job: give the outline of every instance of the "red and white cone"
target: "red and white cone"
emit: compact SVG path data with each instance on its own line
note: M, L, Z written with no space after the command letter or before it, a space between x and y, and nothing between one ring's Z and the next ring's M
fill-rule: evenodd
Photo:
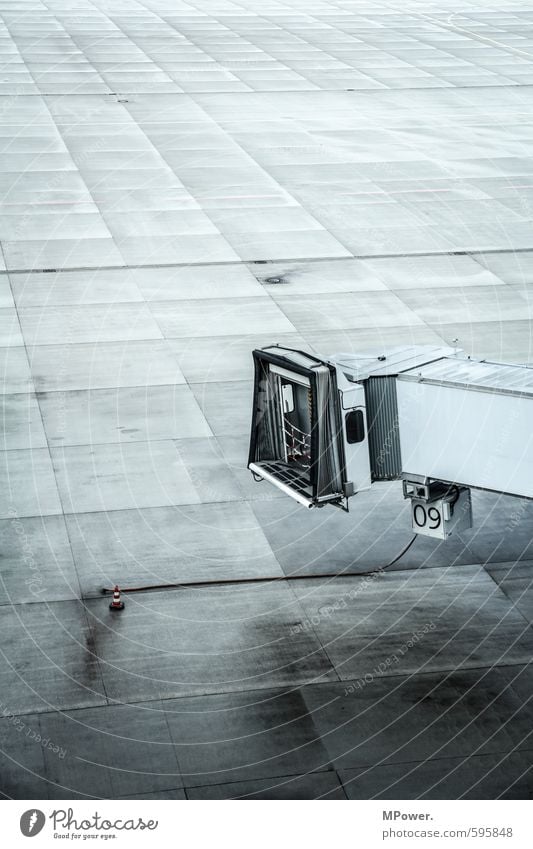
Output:
M121 610L125 608L124 602L121 601L120 590L117 584L114 589L113 595L113 599L109 606L110 610Z

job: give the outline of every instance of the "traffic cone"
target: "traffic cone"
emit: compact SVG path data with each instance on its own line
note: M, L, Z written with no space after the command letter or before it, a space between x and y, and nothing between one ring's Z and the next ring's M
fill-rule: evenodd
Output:
M125 608L124 602L121 601L120 591L118 585L115 585L113 595L113 599L109 606L110 610L121 610Z

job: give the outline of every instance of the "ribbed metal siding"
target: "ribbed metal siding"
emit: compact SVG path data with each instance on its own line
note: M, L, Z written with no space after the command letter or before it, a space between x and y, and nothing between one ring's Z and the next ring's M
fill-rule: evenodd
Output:
M365 383L365 389L367 412L368 435L371 473L373 481L397 479L400 475L402 466L400 448L396 386L396 377L392 376L388 377L369 377Z

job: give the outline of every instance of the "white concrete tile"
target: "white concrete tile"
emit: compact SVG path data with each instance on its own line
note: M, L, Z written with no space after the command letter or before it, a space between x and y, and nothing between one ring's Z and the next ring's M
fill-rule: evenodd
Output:
M146 341L96 342L81 344L35 345L28 351L35 388L42 392L73 390L92 390L116 387L133 387L170 386L186 383L177 357L168 341L152 339ZM8 352L9 368L13 380L16 376L15 365L11 359L11 353L24 352L24 360L20 366L20 382L24 379L24 364L29 374L25 352L21 349L0 349L0 358L4 350ZM17 382L16 387L26 384ZM9 391L24 391L18 388Z
M244 434L249 432L253 395L252 373L247 381L210 382L203 384L192 384L191 388L215 436L226 436L236 434Z
M241 578L283 576L281 570L249 506L243 503L228 502L176 507L167 507L99 513L72 514L66 517L75 562L83 593L98 596L102 587L111 587L118 582L121 587L221 580L237 580Z
M63 516L40 516L35 518L14 518L0 520L0 535L2 550L0 604L9 605L24 603L50 602L54 601L80 598L80 587L72 556L70 543ZM21 561L25 566L21 570Z
M276 299L280 308L297 330L304 335L312 331L340 330L346 328L377 328L402 325L409 326L421 324L421 320L413 310L406 306L391 292L376 291L338 294L311 295L303 300L297 296L280 296Z
M14 271L35 270L51 270L59 268L99 268L103 266L124 266L124 260L112 238L81 239L77 238L68 239L7 241L1 242L7 268Z
M127 615L118 622L102 599L86 601L90 624L100 633L101 642L95 653L99 657L108 696L113 698L171 697L291 686L332 678L329 664L311 631L294 636L290 626L302 616L301 609L287 587L270 584L258 584L253 586L213 588L207 594L202 588L140 594L128 596ZM175 707L167 706L173 716ZM154 668L158 669L157 678L153 673Z
M0 439L0 451L7 451L15 449L38 449L47 447L47 442L43 427L38 403L34 394L19 394L4 394L0 400L2 435Z
M41 716L42 734L66 751L66 756L59 758L49 750L45 750L46 770L51 792L56 798L86 798L94 795L91 790L98 790L98 796L112 798L140 793L148 786L155 792L172 786L181 787L182 783L175 748L172 743L162 704L152 702L149 707L144 705L111 705L101 708L88 708L67 713L51 713ZM75 757L72 753L73 734L76 740Z
M137 270L133 272L136 283L144 298L149 301L193 300L200 299L262 297L266 294L251 272L241 265L228 265L211 266L183 266L164 268L150 268Z
M39 393L38 398L47 437L51 447L74 445L96 445L105 443L140 442L211 436L211 431L189 387L181 385L130 387ZM23 398L17 395L10 398Z
M24 342L21 331L18 317L15 309L0 309L0 346L4 348L16 347L24 345Z
M351 256L351 252L332 235L325 230L314 230L284 231L280 230L268 232L227 233L226 238L241 259L247 261L279 259L304 259L316 257L340 257Z
M205 234L207 235L150 236L139 240L132 236L117 238L117 245L126 264L131 265L184 264L189 263L216 262L230 262L235 261L239 258L228 242L220 234Z
M9 709L16 714L43 712L94 705L102 705L106 703L100 672L94 656L94 635L88 626L84 605L78 601L62 601L59 610L55 610L45 603L3 607L0 627L5 661L0 669L2 691L9 694ZM19 671L24 658L23 674Z
M319 353L381 351L396 345L454 343L477 356L532 363L530 315L533 178L527 110L528 63L515 49L531 50L533 20L527 10L462 10L462 33L369 2L364 9L292 3L282 9L193 3L183 9L154 0L149 8L67 9L63 0L29 10L16 0L3 10L0 167L0 363L5 415L1 518L3 596L1 681L4 705L26 717L28 727L66 745L65 759L16 734L7 716L0 720L0 747L8 756L0 792L13 798L323 798L384 796L415 798L440 785L449 793L526 798L531 723L530 602L526 576L495 575L494 561L531 557L530 508L516 520L511 500L476 494L474 530L462 539L441 544L421 537L378 586L330 614L335 587L317 579L298 585L337 673L292 590L280 584L239 584L240 579L365 570L383 565L406 544L409 527L399 486L391 484L358 497L356 511L300 511L277 490L253 483L246 468L252 347L278 342ZM345 695L356 677L405 643L403 624L434 616L439 626L395 666L410 676L375 675L372 684ZM231 586L126 595L126 611L113 619L101 584L231 580ZM38 390L50 437L97 443L52 449L68 530L34 401ZM458 10L446 1L437 12L445 21ZM24 333L22 338L10 290L6 261ZM505 50L476 38L483 32L506 45ZM471 566L489 562L491 580ZM144 700L133 707L105 704L110 701ZM77 579L89 599L90 627Z
M385 290L385 284L368 264L354 259L333 260L335 261L289 262L270 262L264 268L254 265L250 266L251 270L263 284L268 294L276 300L277 295L287 295L296 294L304 296L337 292L368 291Z
M453 321L464 323L491 321L522 320L531 315L532 307L515 291L509 286L495 285L491 286L479 286L458 290L454 288L425 291L420 289L397 290L397 295L415 314L428 323L436 325Z
M152 302L149 307L165 338L187 338L192 335L197 337L232 336L239 334L276 333L294 333L294 327L279 308L271 301L258 298L234 298L232 299L204 299L196 301L189 300L177 302Z
M30 347L37 345L54 345L60 340L69 344L88 342L102 343L106 342L155 339L161 339L162 335L148 307L144 304L121 304L89 305L77 307L26 307L18 310L26 344Z
M58 487L65 512L87 512L199 503L200 499L174 444L171 440L151 443L147 442L80 446L52 449L52 457Z
M46 307L103 303L114 304L124 302L138 302L144 300L136 284L134 273L127 269L96 269L88 272L74 272L23 274L11 274L10 279L17 306L21 308L42 306Z
M365 264L375 275L383 280L390 289L423 289L497 285L504 282L500 277L481 267L472 258L465 256L444 255L422 257L418 256L394 258L365 260Z
M54 473L47 448L6 451L0 454L0 477L1 481L0 518L13 518L54 515L62 512Z
M192 384L231 381L249 380L253 373L252 351L256 348L266 347L272 343L273 333L267 334L212 337L199 337L167 340L167 344L175 356L180 368L188 382ZM293 334L283 334L275 333L276 343L299 349L305 348L308 343L300 336Z

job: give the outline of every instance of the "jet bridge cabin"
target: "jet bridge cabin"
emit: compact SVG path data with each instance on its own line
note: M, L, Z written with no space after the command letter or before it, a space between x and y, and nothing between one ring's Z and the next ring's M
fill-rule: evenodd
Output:
M253 414L248 466L256 478L268 481L307 507L343 502L352 492L353 485L349 482L346 465L346 447L364 440L365 429L363 392L361 386L355 386L348 393L347 400L343 403L345 379L337 371L334 365L311 355L278 346L253 351L255 375ZM345 403L351 404L352 418L344 419L341 414ZM369 485L370 481L365 479L362 483Z
M373 481L397 479L401 473L395 380L400 371L443 355L452 350L447 348L432 349L420 348L399 349L387 355L367 356L340 355L327 360L302 352L275 345L253 352L255 375L253 415L248 466L256 478L268 481L307 507L321 507L328 503L344 507L355 492L368 489Z
M256 478L268 481L308 508L332 504L346 508L350 497L377 481L403 479L405 496L427 503L438 499L450 521L459 499L467 511L470 503L464 489L473 487L533 498L533 371L527 367L473 360L448 347L410 347L369 355L338 354L326 359L279 346L253 351L255 371L254 405L248 466Z

